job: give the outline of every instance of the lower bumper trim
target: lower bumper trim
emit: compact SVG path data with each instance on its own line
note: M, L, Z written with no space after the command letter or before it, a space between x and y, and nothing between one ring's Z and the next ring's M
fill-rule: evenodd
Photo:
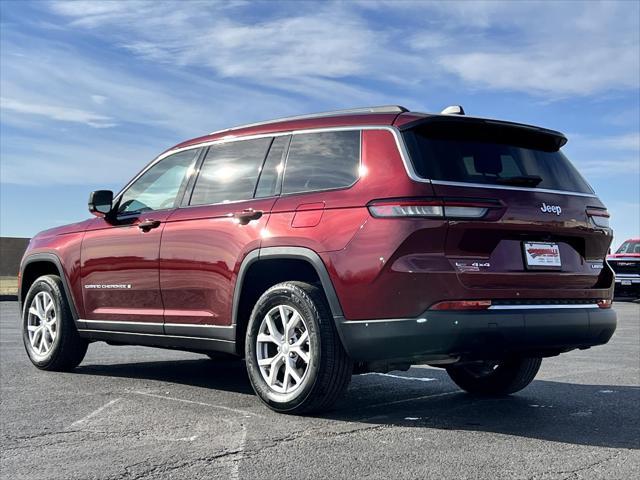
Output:
M342 320L336 323L345 348L350 356L357 361L408 361L439 355L447 355L490 359L515 354L525 354L547 356L577 348L585 348L606 343L614 333L616 326L616 312L611 309L589 308L558 308L554 307L530 309L516 308L474 311L428 311L416 318L363 320L353 321Z

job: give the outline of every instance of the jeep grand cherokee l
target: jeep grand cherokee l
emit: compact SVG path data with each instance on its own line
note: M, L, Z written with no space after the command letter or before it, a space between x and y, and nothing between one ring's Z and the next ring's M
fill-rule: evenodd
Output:
M454 382L469 393L508 394L526 387L536 375L542 358L606 343L615 331L616 317L611 307L614 275L604 260L612 238L606 208L560 150L567 140L561 133L527 125L465 116L459 106L439 115L415 113L395 105L304 116L228 129L181 143L158 156L116 195L104 190L91 193L88 206L95 218L40 233L32 240L22 262L20 285L24 344L31 361L42 370L68 370L80 364L90 342L144 345L244 357L250 381L260 399L275 411L297 413L327 409L347 387L353 372L403 370L416 363L445 367Z

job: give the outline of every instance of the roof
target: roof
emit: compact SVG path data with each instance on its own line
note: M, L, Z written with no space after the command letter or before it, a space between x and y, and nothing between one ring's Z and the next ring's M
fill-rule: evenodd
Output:
M368 125L373 126L389 126L394 125L400 128L411 126L419 122L435 121L442 120L479 122L477 121L495 122L528 129L536 130L540 133L555 135L567 141L561 133L529 125L486 119L478 117L444 114L434 114L411 112L404 107L397 105L387 105L326 112L275 119L262 122L247 124L213 132L207 135L188 140L173 147L167 151L222 139L228 138L310 129Z

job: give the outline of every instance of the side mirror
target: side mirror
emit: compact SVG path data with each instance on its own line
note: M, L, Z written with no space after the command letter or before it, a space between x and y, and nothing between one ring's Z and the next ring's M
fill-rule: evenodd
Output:
M112 210L113 194L112 190L98 190L91 193L89 197L88 206L89 211L94 215L101 217L107 216Z

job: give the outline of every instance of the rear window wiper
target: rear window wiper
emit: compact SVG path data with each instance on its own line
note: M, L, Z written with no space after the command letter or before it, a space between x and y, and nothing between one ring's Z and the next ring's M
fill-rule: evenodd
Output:
M543 179L537 175L525 175L521 176L517 176L501 178L495 178L496 183L511 185L523 186L534 187L541 183Z

